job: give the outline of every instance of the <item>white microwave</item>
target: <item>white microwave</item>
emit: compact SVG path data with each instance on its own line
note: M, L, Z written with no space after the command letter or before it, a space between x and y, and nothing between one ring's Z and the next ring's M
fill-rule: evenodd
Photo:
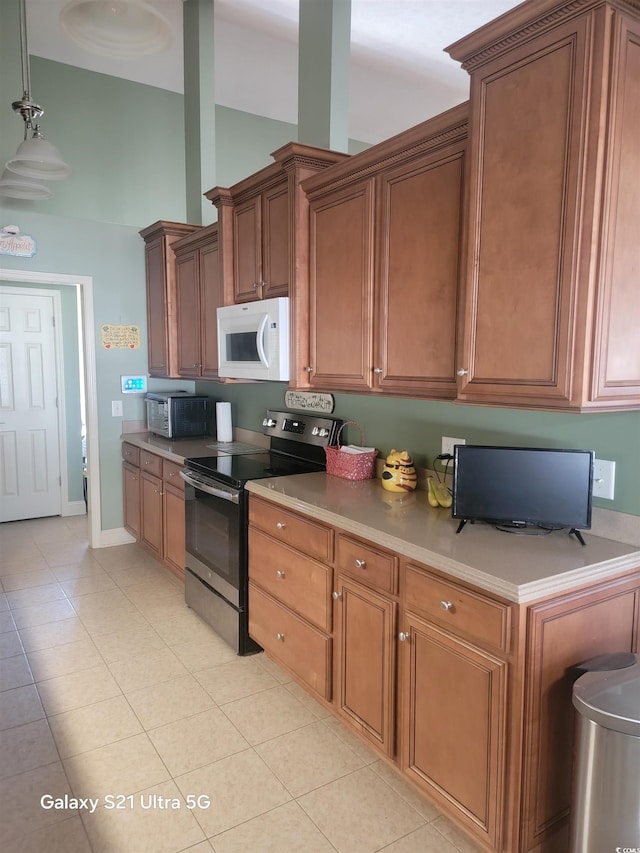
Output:
M220 307L217 310L219 376L227 378L276 381L289 381L289 300L287 296Z

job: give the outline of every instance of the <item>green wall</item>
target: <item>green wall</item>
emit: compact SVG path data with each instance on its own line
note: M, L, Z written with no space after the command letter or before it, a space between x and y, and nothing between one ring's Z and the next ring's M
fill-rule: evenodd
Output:
M102 529L122 527L122 500L120 438L123 419L111 417L111 401L121 399L120 382L121 374L147 373L146 330L146 303L143 243L135 228L24 211L19 213L0 202L0 221L18 224L22 232L35 237L38 254L29 259L0 255L0 268L36 271L93 277L94 325L96 344L96 371L102 518ZM114 324L139 324L141 331L142 347L136 350L107 350L101 346L100 325L107 322ZM128 407L140 405L126 399L124 409L125 418L131 417Z
M442 435L465 439L468 443L592 449L598 458L614 460L616 464L615 501L595 499L593 505L640 516L640 412L574 414L519 410L441 402L335 393L335 417L357 421L364 428L366 446L375 446L384 457L391 448L408 449L419 467L429 467L440 450ZM211 383L196 383L196 391L231 402L234 425L259 431L266 408L284 408L285 383L265 383L226 385ZM346 442L360 443L358 429L348 427Z

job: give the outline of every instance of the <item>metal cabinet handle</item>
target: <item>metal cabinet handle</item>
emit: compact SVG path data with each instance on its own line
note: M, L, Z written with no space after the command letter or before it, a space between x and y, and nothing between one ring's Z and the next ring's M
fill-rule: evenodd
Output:
M379 367L375 367L377 368L373 368L373 373L376 374L381 374L383 373L383 369Z
M469 374L469 371L470 370L461 368L456 371L456 372L458 376L464 376Z
M399 641L404 642L408 640L410 635L406 632L399 632L398 637Z
M338 600L342 598L342 593L337 591L333 591L335 592L332 592L332 597L334 600Z
M313 368L310 366L308 366L304 368L305 371L309 373L313 372Z
M285 572L282 570L276 570L276 573L277 577L284 579L285 577Z
M366 568L366 561L361 559L355 559L355 564L356 568Z
M279 530L285 529L286 525L285 522L280 522L279 520L276 525L277 529L281 529Z
M284 633L277 632L279 633L276 634L276 639L279 641L284 641L285 637Z
M154 488L154 492L159 495L161 495L161 496L165 494L165 492L156 488Z
M453 606L452 602L448 601L442 600L439 605L441 610L447 612L449 612L453 610Z

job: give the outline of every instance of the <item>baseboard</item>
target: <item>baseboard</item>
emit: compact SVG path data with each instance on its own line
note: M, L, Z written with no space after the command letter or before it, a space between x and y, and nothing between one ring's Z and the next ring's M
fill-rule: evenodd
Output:
M117 545L130 544L137 540L124 528L112 528L114 529L101 530L98 541L93 543L92 547L97 548L109 547Z
M73 501L67 502L62 505L61 516L64 517L84 515L87 513L87 508L85 502L83 501Z

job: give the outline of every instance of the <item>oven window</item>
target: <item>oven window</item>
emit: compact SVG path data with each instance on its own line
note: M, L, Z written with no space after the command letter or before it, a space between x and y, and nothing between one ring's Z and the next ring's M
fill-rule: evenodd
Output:
M256 332L234 332L226 334L226 357L228 361L239 362L247 362L252 363L259 362L260 360L257 348L257 336Z
M240 579L240 568L243 546L241 534L241 506L195 489L187 489L185 510L186 518L186 552L194 556L220 578L235 589L239 589Z

